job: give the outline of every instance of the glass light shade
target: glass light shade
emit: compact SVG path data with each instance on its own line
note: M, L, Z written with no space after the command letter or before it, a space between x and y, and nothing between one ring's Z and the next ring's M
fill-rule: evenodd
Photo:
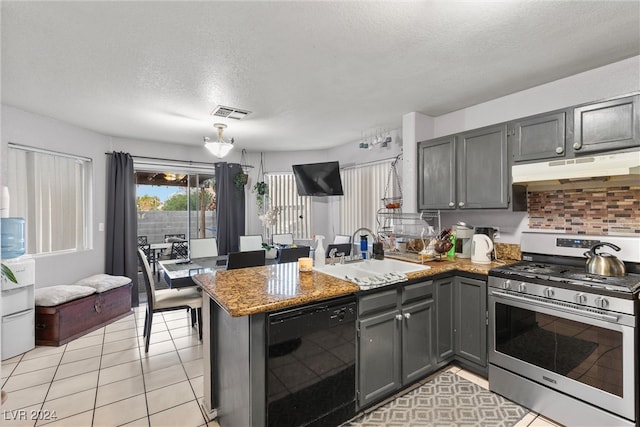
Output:
M224 141L220 142L218 140L214 142L206 142L205 147L214 155L219 158L223 158L230 152L233 147L233 144Z

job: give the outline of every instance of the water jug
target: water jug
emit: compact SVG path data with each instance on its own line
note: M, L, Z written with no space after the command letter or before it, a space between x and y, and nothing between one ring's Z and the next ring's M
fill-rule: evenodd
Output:
M1 244L1 258L6 259L15 258L25 254L25 243L24 239L25 229L25 222L24 218L12 217L0 218L1 236L0 240Z

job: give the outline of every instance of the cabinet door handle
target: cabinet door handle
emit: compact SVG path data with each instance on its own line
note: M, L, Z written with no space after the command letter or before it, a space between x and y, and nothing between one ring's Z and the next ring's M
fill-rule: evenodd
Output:
M410 319L411 315L410 313L405 313L404 316L405 319Z
M450 203L449 201L449 206L451 207L455 206L455 204L452 200Z
M461 202L458 203L459 206L462 207L466 204L465 203L461 201Z
M401 314L397 314L395 317L396 320L401 321L403 317Z
M558 154L562 154L564 152L564 148L562 147L556 147L555 152Z
M577 142L576 141L573 145L573 149L576 150L582 149L581 148L581 143Z

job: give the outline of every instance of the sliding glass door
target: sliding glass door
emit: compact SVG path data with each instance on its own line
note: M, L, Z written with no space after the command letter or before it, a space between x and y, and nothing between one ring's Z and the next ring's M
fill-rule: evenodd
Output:
M138 236L145 236L148 243L160 243L165 242L168 235L177 235L182 236L186 239L212 237L216 237L216 210L215 177L213 171L200 173L196 172L181 172L179 168L169 170L165 167L161 170L141 169L136 171L136 196L138 219Z

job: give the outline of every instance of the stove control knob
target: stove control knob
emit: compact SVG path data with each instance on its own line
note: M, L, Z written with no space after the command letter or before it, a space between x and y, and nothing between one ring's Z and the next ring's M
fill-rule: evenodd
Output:
M609 307L609 301L605 298L601 297L597 297L595 300L595 302L596 306L600 308L605 309Z
M585 294L581 293L577 293L575 296L575 301L580 304L585 304L587 301L587 297Z
M511 281L509 280L507 280L503 282L501 286L502 286L502 288L507 290L511 289Z
M548 298L553 298L555 294L555 293L554 289L549 287L544 289L544 296Z
M521 282L518 286L518 291L520 292L524 292L522 293L526 292L526 284L523 282Z

